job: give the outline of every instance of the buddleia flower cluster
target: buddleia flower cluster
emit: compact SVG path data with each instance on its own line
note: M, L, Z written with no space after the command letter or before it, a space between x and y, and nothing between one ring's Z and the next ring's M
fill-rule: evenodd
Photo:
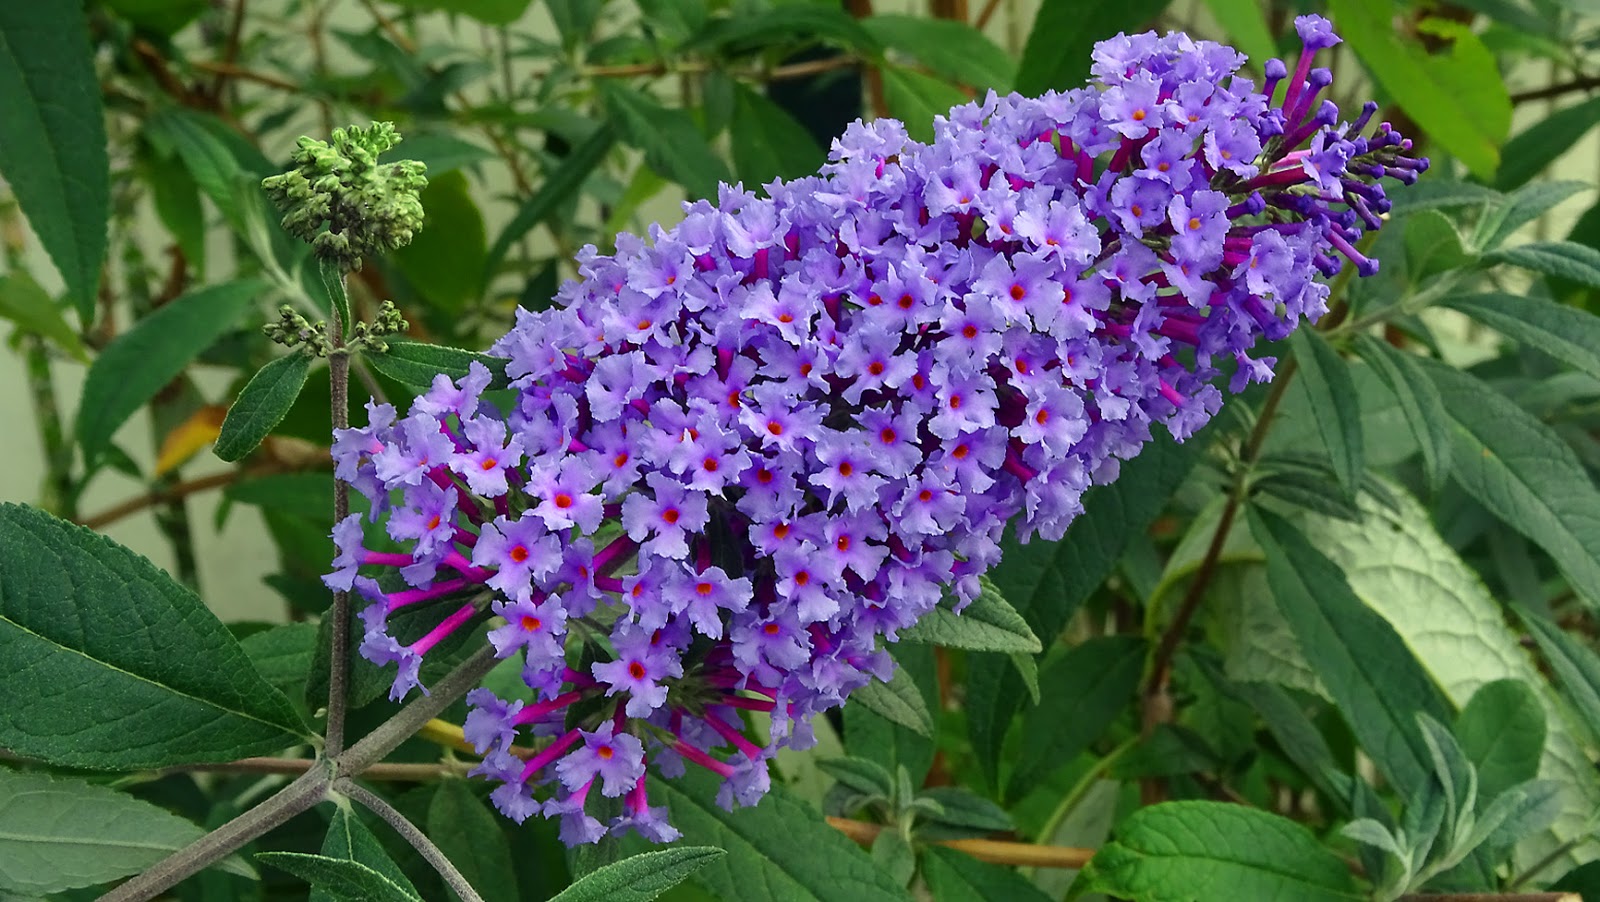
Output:
M1296 20L1305 48L1294 70L1269 60L1261 87L1237 73L1245 58L1230 48L1178 34L1121 36L1097 45L1090 86L1036 98L989 96L938 119L932 144L914 142L893 119L851 125L819 175L766 186L766 196L724 185L716 202L688 203L677 227L618 237L613 255L586 248L552 311L526 313L491 350L506 359L512 401L490 405L487 368L454 382L441 376L401 419L389 405L371 404L369 425L336 436L337 475L359 487L404 553L365 550L357 517L338 525L335 585L364 595L365 657L397 668L393 697L418 687L420 661L445 637L493 613L488 639L501 657L520 656L526 700L473 691L465 729L505 815L558 817L568 844L630 829L661 842L678 834L646 796L647 763L670 777L692 764L720 776L722 804L754 804L767 791L773 751L812 744L811 719L894 667L884 647L948 596L957 607L973 599L1010 523L1021 537L1061 537L1090 485L1110 482L1161 426L1181 441L1217 412L1223 373L1233 391L1272 377L1273 358L1249 356L1259 336L1277 340L1325 312L1328 289L1316 280L1351 260L1363 274L1376 268L1353 247L1388 207L1379 177L1411 183L1426 166L1385 123L1364 135L1374 104L1348 124L1321 94L1331 78L1311 57L1338 41L1323 18ZM388 628L393 615L427 606L429 631L402 639ZM604 822L590 812L595 794L622 799L620 815ZM765 713L766 733L749 738L750 713Z

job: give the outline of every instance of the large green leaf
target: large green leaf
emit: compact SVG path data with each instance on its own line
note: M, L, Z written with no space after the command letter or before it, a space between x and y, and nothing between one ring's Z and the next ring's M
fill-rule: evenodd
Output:
M901 120L912 138L931 143L934 137L933 126L934 117L947 115L952 107L965 103L969 99L961 89L945 81L914 70L886 63L879 69L883 80L885 100L890 114Z
M483 217L471 195L466 177L461 172L449 172L436 176L430 173L428 186L420 196L426 215L423 228L408 245L393 252L390 259L422 296L445 312L457 314L479 295L479 277L486 263L487 241Z
M1437 491L1449 471L1451 447L1449 428L1438 389L1424 372L1414 356L1370 336L1362 335L1356 338L1355 349L1391 390L1403 410L1406 422L1421 452L1425 471L1433 489Z
M1600 604L1600 492L1569 446L1546 425L1485 383L1461 371L1430 361L1421 361L1438 388L1452 427L1452 477L1480 504L1543 548L1553 558L1579 594L1592 604Z
M237 461L255 449L282 420L297 400L309 373L311 358L301 352L295 351L269 362L251 378L227 413L214 447L215 454L224 461Z
M403 887L373 868L354 860L291 852L263 852L256 855L257 860L272 867L288 872L308 882L315 891L319 891L332 902L421 902L420 897L413 891Z
M727 853L723 849L704 846L686 846L647 852L614 862L585 875L553 898L550 902L649 902L704 867L724 857Z
M982 862L964 853L937 846L923 847L921 859L922 875L933 897L941 902L1045 902L1050 898L1012 868Z
M134 413L238 321L246 309L268 289L264 282L247 279L188 292L142 319L108 345L89 370L77 416L77 436L86 460L93 466L110 445L113 434Z
M1447 39L1449 50L1429 55L1415 39L1406 39L1390 25L1393 7L1389 0L1329 0L1329 14L1375 81L1400 104L1431 138L1460 159L1477 177L1492 179L1500 161L1499 147L1510 127L1511 102L1494 56L1466 26L1440 19L1425 19L1418 29Z
M1495 201L1488 205L1473 227L1469 241L1470 248L1477 254L1498 249L1521 229L1561 203L1579 193L1591 190L1591 185L1575 180L1549 180L1531 183L1507 195L1492 194Z
M733 180L720 157L685 110L666 108L649 96L610 80L602 80L600 87L611 120L625 141L644 153L646 163L659 174L682 185L695 197L715 197L718 183Z
M1527 683L1514 679L1500 679L1484 684L1474 693L1457 718L1454 731L1464 753L1477 769L1478 798L1485 803L1516 785L1535 778L1539 770L1547 734L1545 713L1535 690Z
M980 31L961 21L906 15L875 15L862 20L860 24L884 46L908 55L940 76L977 89L1008 90L1015 77L1016 65L1009 55Z
M101 99L84 8L80 0L63 0L45 3L0 3L0 102L0 172L62 276L85 324L93 319L101 265L106 253L109 212L109 167Z
M978 651L1037 654L1043 650L1043 646L1026 621L1003 597L993 582L985 576L980 576L981 593L959 613L942 605L927 613L910 628L900 632L900 641L929 644Z
M1345 862L1318 842L1304 826L1269 812L1234 804L1204 801L1170 802L1139 809L1121 823L1114 841L1101 848L1083 871L1075 887L1150 902L1232 902L1236 900L1293 900L1297 902L1350 902L1368 897L1357 891Z
M1444 304L1531 348L1561 360L1600 379L1600 317L1579 309L1545 300L1502 293L1488 293L1447 299Z
M695 877L722 898L751 902L907 902L909 894L874 865L869 857L841 833L829 826L818 811L775 784L758 806L727 811L715 802L721 779L693 767L682 779L651 783L653 795L668 802L673 824L683 832L684 842L723 848L728 854L701 869Z
M1143 670L1147 643L1135 637L1114 636L1086 640L1049 664L1041 673L1041 684L1050 688L1037 706L1026 711L1022 721L1022 734L1027 737L1007 782L1006 798L1018 799L1054 769L1075 758L1106 731L1134 698Z
M485 259L483 279L486 283L493 278L512 246L534 228L546 220L573 197L615 144L618 132L609 124L602 124L567 156L556 169L547 176L537 192L522 205L510 222L496 238Z
M304 735L304 727L289 701L256 672L235 640L198 598L143 558L104 537L31 508L0 504L0 745L16 753L64 765L102 769L150 768L188 762L221 761L282 749Z
M1519 606L1514 608L1537 643L1557 681L1573 708L1585 735L1590 743L1600 742L1600 655L1578 638L1562 629L1560 625Z
M0 277L0 317L12 321L24 331L46 338L78 360L88 362L88 355L77 333L68 324L53 300L26 271L19 270Z
M1600 96L1558 111L1515 135L1505 144L1502 161L1494 185L1501 190L1512 190L1528 182L1582 139L1600 120Z
M1570 241L1548 241L1530 243L1502 249L1486 255L1485 259L1491 262L1503 262L1591 288L1600 288L1600 249Z
M893 722L853 698L843 709L844 744L850 755L875 761L893 774L903 766L915 781L920 781L932 764L936 747L929 735ZM937 711L939 703L935 659L931 646L903 645L892 650L897 663L897 673L909 677L921 696L922 707L930 712Z
M1413 657L1394 628L1357 598L1342 572L1293 524L1267 511L1249 510L1250 527L1265 556L1269 584L1277 605L1297 639L1302 653L1327 689L1367 753L1407 800L1415 800L1430 784L1433 770L1430 753L1414 718L1418 711L1440 720L1449 720L1448 706L1440 692Z
M510 847L500 825L505 821L488 810L466 781L459 779L441 780L430 802L427 819L427 833L486 902L516 902L520 897Z
M369 868L404 892L414 896L418 895L413 885L384 849L380 842L355 814L348 801L344 801L335 810L319 854L326 858L352 861ZM327 889L313 886L308 902L335 902L338 896ZM443 839L435 834L435 840Z
M792 179L814 173L825 159L825 155L807 130L787 111L756 90L735 81L732 127L730 134L734 164L747 188L766 184L776 178Z
M419 392L428 390L436 376L443 375L458 381L469 374L471 364L475 362L485 365L497 381L504 379L506 359L477 352L410 340L389 340L386 352L366 351L361 358L378 372Z
M1347 365L1334 349L1313 330L1301 329L1292 334L1291 342L1309 400L1311 410L1340 486L1347 496L1353 497L1364 469L1361 413L1355 386Z
M887 682L874 679L853 693L851 699L888 721L911 730L924 737L932 738L934 724L932 716L912 676L902 668L897 668L891 680Z
M102 883L140 871L204 835L200 827L160 807L106 787L72 779L57 779L45 774L0 770L0 891L42 895ZM219 862L218 867L243 877L255 877L253 869L234 856Z
M1127 0L1127 2L1071 3L1043 3L1039 5L1017 71L1015 89L1024 95L1035 96L1049 89L1064 90L1081 86L1089 74L1093 44L1122 32L1131 32L1151 21L1167 7L1169 0Z

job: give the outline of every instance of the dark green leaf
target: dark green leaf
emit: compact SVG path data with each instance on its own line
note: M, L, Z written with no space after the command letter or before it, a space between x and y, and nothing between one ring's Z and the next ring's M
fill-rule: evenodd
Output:
M106 253L110 182L101 95L85 13L79 2L0 3L0 113L0 172L61 275L84 323L93 319L101 265Z
M308 376L312 358L296 351L268 363L252 377L226 415L214 447L214 453L224 461L235 462L253 451L283 419L298 398Z
M608 123L600 126L565 158L557 169L546 178L538 191L520 207L512 220L497 237L485 258L484 277L485 285L495 275L511 247L526 234L543 222L577 194L582 185L611 149L617 138L616 130Z
M1391 625L1354 595L1343 573L1290 523L1266 511L1250 509L1250 527L1265 556L1269 583L1276 603L1295 636L1306 661L1318 675L1366 751L1408 800L1426 790L1432 777L1432 758L1414 717L1423 712L1441 721L1449 718L1448 704Z
M1090 73L1091 53L1094 43L1123 32L1132 32L1156 18L1168 5L1168 0L1127 0L1127 2L1075 3L1043 3L1039 6L1018 67L1015 90L1027 96L1035 96L1049 89L1065 90L1081 86Z
M331 472L311 472L275 473L252 477L229 485L224 491L225 497L233 502L253 505L320 522L332 523L333 476ZM366 499L356 494L351 497L352 511L360 509Z
M1451 422L1453 477L1476 501L1548 552L1581 595L1594 604L1600 604L1600 493L1568 445L1544 424L1483 382L1465 373L1432 361L1421 361L1438 389Z
M1391 27L1392 8L1388 0L1329 0L1329 17L1339 23L1339 30L1374 79L1435 140L1481 178L1491 178L1499 165L1499 146L1510 128L1511 102L1494 56L1465 25L1436 18L1425 21L1418 29L1448 40L1448 51L1429 54L1415 38L1408 39Z
M940 813L927 816L927 820L919 824L919 833L926 836L929 827L956 828L961 834L999 832L1015 829L1015 824L1009 814L997 804L960 786L940 786L925 790L917 797L935 802L942 808ZM948 830L939 830L941 837L952 832Z
M681 779L651 783L653 797L667 800L673 824L684 833L683 841L725 849L728 855L712 862L695 876L721 898L750 902L908 902L909 894L873 865L867 855L824 820L820 812L776 784L758 806L727 811L715 802L722 780L695 767Z
M1411 283L1419 286L1430 276L1465 265L1470 259L1463 246L1461 236L1450 219L1437 210L1422 210L1404 219L1405 267Z
M186 293L144 318L109 344L90 368L77 415L76 433L86 460L94 466L110 444L113 434L126 420L237 322L246 309L268 289L264 283L254 280L241 280Z
M1210 900L1281 899L1299 902L1340 902L1367 898L1356 889L1346 864L1298 823L1262 810L1234 804L1204 801L1168 802L1136 810L1118 828L1115 841L1101 848L1084 870L1074 887L1142 900Z
M181 159L201 191L209 198L235 230L242 233L250 217L246 205L252 205L267 217L264 222L275 223L277 219L265 194L260 188L259 180L272 172L273 166L257 149L215 117L181 108L160 111L147 122L145 135L159 148L175 152Z
M918 688L909 674L903 668L896 668L894 675L888 683L874 679L852 693L851 699L887 720L931 739L933 732L933 718Z
M494 378L491 386L504 383L506 359L467 350L408 340L388 340L388 350L381 352L364 351L361 358L379 373L419 392L425 391L431 387L434 377L443 374L457 381L468 375L471 363L476 362L486 365Z
M648 902L706 866L721 859L727 854L723 849L704 846L682 846L644 853L609 864L584 876L553 898L550 902Z
M1462 750L1477 769L1480 799L1490 800L1517 784L1534 779L1537 775L1546 739L1546 719L1540 700L1526 683L1512 678L1488 682L1477 690L1457 718L1455 728Z
M305 729L288 700L257 674L235 640L199 599L143 558L104 537L31 508L0 504L0 715L0 745L22 755L64 765L104 769L148 768L188 762L223 761L276 750L295 742Z
M1025 713L1022 723L1023 735L1028 737L1007 782L1006 797L1015 800L1056 767L1072 760L1105 732L1134 696L1143 670L1146 643L1132 636L1096 637L1080 644L1044 668L1040 683L1051 688L1038 705Z
M1600 378L1600 317L1582 310L1542 299L1499 293L1490 293L1447 299L1444 304L1531 348L1561 360L1594 377Z
M446 133L431 133L415 134L407 133L401 144L384 154L380 159L385 163L402 160L414 160L424 163L430 182L443 174L495 159L493 153L477 145ZM432 218L433 210L425 204L428 216Z
M1486 261L1505 263L1592 288L1600 288L1600 250L1570 241L1550 241L1529 243L1499 250L1485 256Z
M1600 861L1593 861L1570 871L1548 888L1553 891L1578 892L1585 901L1594 898L1600 898Z
M716 197L718 183L732 180L718 153L714 150L686 111L664 107L649 96L610 80L602 80L599 86L612 121L625 141L644 153L646 162L655 172L682 185L695 197Z
M1016 65L1009 55L980 31L961 21L906 15L875 15L862 20L860 24L882 45L906 54L940 76L977 89L992 88L1003 92L1009 89L1016 72Z
M681 50L715 49L726 56L770 46L790 46L818 39L845 48L874 52L880 49L873 37L852 17L836 5L798 3L742 10L740 14L711 20L702 31L685 43Z
M942 605L927 613L910 628L900 632L900 641L929 644L979 651L1037 653L1044 647L1029 627L1027 622L1001 595L997 587L985 576L980 576L980 595L959 613Z
M1498 202L1489 206L1474 228L1471 245L1478 252L1497 249L1518 230L1578 193L1590 190L1591 186L1586 183L1572 180L1553 180L1532 183L1500 198Z
M1424 180L1396 195L1391 213L1396 216L1413 214L1421 210L1454 208L1485 205L1503 196L1498 192L1473 182L1437 178Z
M12 321L24 331L48 339L77 360L88 363L89 357L76 331L69 326L54 301L27 272L19 269L0 278L0 317Z
M933 897L941 902L1045 902L1050 898L1012 868L982 862L964 853L937 846L929 846L922 850L922 874Z
M1572 704L1592 743L1600 738L1600 658L1594 650L1556 624L1519 605L1513 605L1513 609L1527 626L1566 697Z
M509 845L501 828L502 819L489 811L464 779L441 780L430 804L427 819L427 833L486 902L516 902L520 897Z
M1600 119L1600 97L1594 97L1584 102L1564 108L1520 132L1506 143L1502 155L1502 162L1495 181L1495 187L1503 191L1515 189L1530 181L1559 157L1574 146Z
M394 0L398 5L421 10L433 10L464 15L490 26L502 26L516 22L533 2L533 0Z
M925 775L933 761L935 749L932 739L912 729L900 726L860 704L845 704L843 711L844 745L850 755L875 761L894 774L903 766L918 782ZM896 647L892 652L898 663L897 672L907 673L920 691L924 708L933 711L938 705L936 665L932 647L920 644Z
M890 800L895 794L894 779L884 767L875 761L863 758L840 757L821 759L816 762L819 769L842 784L864 795L880 795Z
M947 82L914 70L886 63L879 70L882 76L886 104L891 115L901 120L912 138L924 142L933 141L933 121L935 116L946 116L952 107L966 103L969 99L962 90Z
M294 852L263 852L256 855L258 861L289 873L306 881L334 902L420 902L420 897L368 866L355 861Z
M1118 481L1092 489L1084 495L1084 513L1075 519L1060 542L1052 543L1037 537L1027 545L1018 544L1013 534L1005 537L1002 558L988 573L1003 597L1026 618L1035 635L1054 639L1086 599L1109 576L1132 537L1145 531L1198 458L1200 443L1178 444L1165 435L1152 440L1135 459L1123 463ZM970 673L967 694L970 735L979 763L992 782L1004 734L1026 693L1008 655L974 655L969 658Z
M1294 332L1291 342L1322 442L1332 462L1334 473L1347 498L1354 498L1360 477L1364 470L1361 412L1355 386L1347 365L1335 350L1312 329L1299 329Z
M411 896L419 895L412 884L384 849L381 843L353 812L347 803L336 808L319 853L326 858L351 861L363 865ZM314 887L307 902L336 902L338 896L326 889Z
M37 773L16 772L0 769L0 895L11 892L42 895L102 883L138 872L205 835L198 826L162 808L104 786ZM255 877L254 870L234 856L216 866L241 877Z
M1309 780L1338 804L1343 812L1349 813L1350 796L1337 791L1326 774L1335 767L1335 760L1325 738L1299 702L1286 690L1273 684L1256 682L1225 683L1225 690L1243 700L1255 709L1287 758L1296 765Z
M139 26L169 36L176 32L196 18L207 9L207 0L106 0L106 6L118 15Z
M1297 470L1263 474L1251 482L1251 497L1265 495L1312 512L1354 522L1361 520L1361 513L1355 502L1346 497L1342 487L1323 474Z
M301 696L314 654L314 645L318 632L317 626L310 623L290 623L255 633L241 640L240 645L256 669L268 683L292 700Z
M1437 491L1450 471L1451 443L1448 422L1438 390L1413 356L1373 337L1363 335L1356 338L1355 349L1393 392L1401 407L1408 425L1422 453L1424 468L1433 489Z
M410 244L395 251L389 258L422 296L446 313L457 314L478 296L478 274L484 271L486 259L486 236L483 218L471 196L466 177L458 171L436 176L430 173L428 185L420 197L426 214L424 226Z
M141 144L140 160L144 182L148 187L156 213L171 234L198 279L204 280L206 258L206 220L198 185L180 158L174 153L164 154Z
M916 871L916 857L908 841L896 830L882 830L875 838L870 848L870 852L873 863L895 883L903 886L908 884Z
M734 163L740 179L750 188L768 183L776 178L792 179L815 173L826 157L807 130L786 111L763 94L734 81L733 127L730 134Z

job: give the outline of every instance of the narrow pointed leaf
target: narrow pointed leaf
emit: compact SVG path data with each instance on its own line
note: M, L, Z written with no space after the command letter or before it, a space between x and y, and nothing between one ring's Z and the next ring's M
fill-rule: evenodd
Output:
M614 80L604 80L599 86L612 122L625 141L644 153L646 162L657 173L682 185L694 197L715 197L718 183L730 181L731 177L720 156L711 146L686 110L666 108L642 92L616 84Z
M258 861L296 876L310 884L314 891L320 891L333 902L421 902L420 897L372 868L357 861L293 852L265 852L255 855Z
M490 811L465 780L447 779L441 781L430 802L427 818L428 832L442 851L486 902L516 902L520 898L510 845L500 827L505 820Z
M1576 711L1590 742L1600 741L1600 655L1556 624L1519 605L1513 605L1514 609L1537 643L1559 686Z
M903 668L897 667L893 676L889 682L873 680L851 694L851 699L889 721L909 729L925 737L933 737L933 719L921 694L911 677Z
M1120 32L1134 33L1168 7L1168 0L1129 0L1129 2L1077 4L1073 3L1043 3L1039 5L1018 66L1015 90L1027 96L1035 96L1049 89L1065 90L1080 87L1088 76L1093 45Z
M274 751L303 739L304 727L290 702L256 672L236 641L196 596L143 558L104 537L31 508L0 504L0 746L22 755L62 765L103 769L151 768L181 763L223 761Z
M1573 146L1600 121L1600 97L1593 97L1586 101L1560 110L1513 136L1503 148L1502 160L1494 186L1503 191L1511 190L1526 184Z
M1042 685L1051 687L1038 706L1028 710L1022 720L1022 734L1028 737L1007 783L1006 797L1011 800L1022 796L1054 768L1074 759L1105 732L1134 696L1143 670L1146 642L1135 637L1099 637L1083 642L1045 668L1041 676Z
M458 381L468 375L471 363L478 362L488 367L494 379L490 387L504 382L506 359L478 352L408 340L389 340L387 350L383 352L363 352L362 359L378 372L420 392L430 388L435 377L441 374Z
M905 15L875 15L862 20L860 24L886 47L907 54L938 75L977 89L1008 90L1015 77L1016 64L1008 54L980 31L965 23L954 20Z
M1493 252L1484 258L1491 262L1503 262L1546 275L1592 288L1600 288L1600 250L1570 241L1549 241L1529 243Z
M1492 293L1450 298L1444 304L1531 348L1561 360L1594 377L1600 378L1600 318L1586 311L1547 300L1500 293Z
M649 902L702 868L724 857L727 853L721 849L703 846L686 846L643 853L602 867L584 876L553 898L551 902Z
M250 304L268 289L258 280L241 280L194 291L183 295L144 318L109 344L89 369L77 417L77 436L86 459L93 465L105 453L116 430L201 353L236 324Z
M484 278L485 284L492 279L514 244L575 197L588 177L604 159L616 142L616 131L608 124L601 124L589 137L576 147L542 183L536 193L521 206L513 218L496 238L485 259Z
M1291 341L1322 441L1332 463L1335 475L1346 496L1353 499L1364 465L1360 407L1355 386L1347 365L1334 349L1314 331L1302 329L1295 332Z
M787 111L757 91L735 81L732 127L730 133L733 159L739 177L748 186L763 185L776 178L792 179L814 173L825 159L825 154L805 127Z
M353 861L371 869L406 893L417 896L414 886L405 876L401 869L389 856L377 838L346 803L335 810L320 852L323 857ZM337 896L328 890L313 886L308 902L335 902Z
M1438 390L1413 356L1372 337L1363 335L1356 338L1355 349L1392 391L1399 402L1409 428L1421 451L1425 473L1434 492L1440 487L1450 468L1451 443L1447 419Z
M43 895L111 881L140 871L204 835L202 828L156 805L100 785L42 774L0 770L0 891ZM242 877L255 877L255 871L237 857L229 857L216 866Z
M304 354L296 352L271 361L253 376L243 389L224 419L214 449L217 456L226 461L237 461L255 449L290 410L305 385L312 360Z
M981 593L958 614L948 607L941 605L923 616L916 624L900 633L901 641L929 644L979 651L1037 653L1042 650L1042 645L1025 620L1001 595L997 587L986 577L980 577Z
M14 322L25 331L48 339L77 360L87 363L89 358L78 333L69 326L52 298L22 269L0 277L0 317Z
M64 0L46 3L0 2L0 103L0 172L61 275L85 325L93 319L101 266L106 253L110 198L110 178L103 110L85 11L80 3Z

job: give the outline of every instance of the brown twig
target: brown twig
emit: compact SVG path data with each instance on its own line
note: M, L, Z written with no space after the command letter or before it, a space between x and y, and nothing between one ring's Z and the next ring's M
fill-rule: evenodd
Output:
M195 493L229 485L246 478L284 472L284 468L274 466L233 469L220 473L176 483L164 489L157 490L138 497L132 498L77 521L80 525L97 530L126 517L151 507L181 499Z
M974 22L974 28L980 31L987 27L989 22L998 10L1001 0L989 0L983 8Z
M1591 76L1582 76L1569 81L1511 94L1510 99L1513 104L1559 96L1568 93L1576 91L1584 91L1600 88L1600 74Z
M253 757L230 762L185 765L163 769L162 775L190 772L206 772L232 774L258 774L299 775L317 765L316 761L308 759ZM448 775L463 775L473 766L471 762L462 761L458 763L416 764L382 763L371 765L360 774L363 779L403 782L426 782Z
M1006 865L1074 869L1083 867L1094 854L1094 849L1043 845L984 839L941 840L935 844L963 852L982 861ZM879 825L837 817L827 817L827 823L861 845L869 847L885 827Z
M247 0L235 0L233 15L223 52L221 63L230 68L238 59L247 4ZM209 94L214 106L221 107L223 94L233 73L229 72L214 72L215 76Z
M256 83L286 91L299 92L303 90L302 86L282 78L222 61L211 61L197 60L189 62L193 68L216 75L220 78L232 78Z

